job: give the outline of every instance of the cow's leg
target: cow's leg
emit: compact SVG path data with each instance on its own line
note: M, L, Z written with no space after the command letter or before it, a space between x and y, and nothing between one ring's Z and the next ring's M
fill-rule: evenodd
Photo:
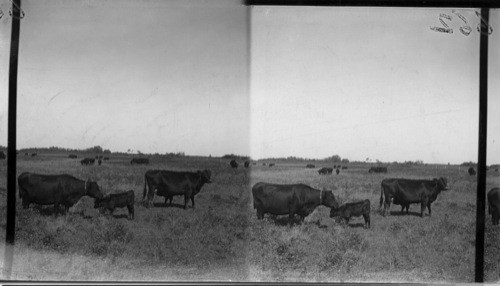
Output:
M191 195L190 199L191 197L191 199L193 210L195 208L194 195Z
M391 202L392 198L387 198L386 196L386 199L384 203L384 208L383 215L385 218L386 214L387 212L389 216L390 214L390 210Z
M363 214L363 216L365 223L365 228L370 228L370 218L369 213L367 214Z
M131 205L127 205L127 207L129 215L129 219L133 219L134 217L134 208L133 204L129 204Z
M402 205L401 208L401 213L402 215L404 210L405 206L405 205Z
M262 220L264 216L264 213L262 209L261 208L257 208L257 218L260 220Z
M184 209L188 208L187 207L188 201L189 201L189 197L186 193L186 195L184 195L184 200L185 198L184 203Z
M169 197L167 196L165 196L164 206L165 205L166 206L167 205L167 201Z
M411 205L407 204L406 207L406 213L408 216L409 212L409 206Z
M429 211L429 216L431 216L431 202L429 201L427 205L427 207Z
M424 214L427 203L425 200L422 200L421 203L421 217L424 217Z
M171 207L172 204L173 196L169 196L169 204Z

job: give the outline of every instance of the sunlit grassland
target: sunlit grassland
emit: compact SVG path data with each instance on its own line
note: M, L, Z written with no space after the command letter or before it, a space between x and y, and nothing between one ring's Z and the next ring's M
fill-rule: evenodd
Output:
M371 200L371 229L363 229L363 217L353 218L348 227L329 218L329 209L322 206L305 219L305 223L291 228L286 225L287 218L283 215L275 220L267 217L262 221L257 220L253 205L248 205L251 212L249 219L251 233L249 244L249 264L251 280L276 281L350 281L407 282L472 282L474 278L475 228L476 198L476 178L468 176L466 168L455 166L418 166L390 165L388 174L369 174L367 165L349 165L349 169L341 171L339 175L318 175L317 169L308 169L303 164L280 166L269 168L261 165L252 172L251 184L265 182L285 184L294 183L304 183L319 189L333 189L337 200L342 203L365 199ZM420 217L420 205L411 205L409 215L400 215L400 206L391 206L392 215L384 218L379 211L381 189L380 184L385 177L396 177L429 179L442 176L448 177L449 190L442 192L432 206L432 216Z
M12 279L61 280L155 280L169 281L190 280L244 280L247 276L245 262L247 247L245 241L247 226L247 208L250 198L247 194L248 169L231 170L225 160L202 158L151 158L151 165L129 165L130 157L114 158L100 166L81 166L78 159L69 159L62 155L46 157L42 154L37 158L19 158L17 174L27 171L45 174L70 174L78 178L96 180L104 193L111 193L133 189L136 197L135 220L126 220L127 208L116 210L113 216L100 214L93 207L93 199L84 196L66 215L55 216L52 212L52 206L44 207L33 206L27 210L22 210L20 198L17 203L16 242ZM212 184L206 184L195 198L195 208L182 209L184 197L174 197L174 207L165 207L161 198L155 198L155 207L147 209L141 205L144 185L144 174L149 169L161 169L195 171L199 169L212 169ZM2 218L2 239L5 232L5 220ZM5 202L2 202L2 210L5 214Z

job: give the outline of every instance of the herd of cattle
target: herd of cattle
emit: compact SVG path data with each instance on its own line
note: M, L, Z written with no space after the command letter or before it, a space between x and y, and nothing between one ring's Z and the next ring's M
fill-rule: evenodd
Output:
M253 206L257 211L257 218L262 220L265 214L278 215L288 215L291 225L295 214L299 215L302 221L320 205L330 208L330 218L337 217L348 222L351 217L363 216L366 228L370 228L370 203L368 199L347 203L340 206L331 190L318 190L304 184L275 184L260 182L252 186ZM102 213L108 210L113 213L116 208L128 207L129 219L134 219L135 194L133 190L125 192L104 196L96 182L80 180L68 174L56 175L43 175L25 172L18 176L19 196L22 200L22 205L26 210L31 204L46 205L54 205L55 214L59 211L59 206L63 204L65 213L84 196L88 196L94 199L94 208L99 209ZM193 172L184 171L148 170L144 176L143 203L148 208L152 206L155 196L164 197L164 205L168 202L172 205L173 196L184 196L184 210L191 199L193 209L195 205L194 196L199 193L204 185L211 183L211 171L206 169ZM423 218L426 207L431 217L431 205L437 198L441 191L448 190L446 177L431 180L415 179L391 178L383 179L381 183L380 208L384 217L390 213L391 204L400 205L402 214L405 208L408 215L410 204L420 204L421 208L420 214ZM488 193L488 212L492 216L493 225L498 225L500 218L500 188L493 188ZM148 164L150 160L142 158L133 158L130 164ZM387 167L371 167L368 172L387 173ZM333 173L333 168L324 167L319 170L319 174L329 174ZM81 163L94 161L109 158L96 156L96 158L84 158ZM231 160L230 166L235 168L236 160ZM472 167L468 170L471 175L476 173ZM313 164L308 164L305 168L315 168ZM251 162L245 161L245 167L249 166Z

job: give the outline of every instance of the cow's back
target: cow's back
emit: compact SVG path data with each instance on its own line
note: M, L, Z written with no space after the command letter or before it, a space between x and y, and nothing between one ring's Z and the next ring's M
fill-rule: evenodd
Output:
M31 173L22 173L18 178L19 190L19 194L22 199L31 202L44 205L45 204L52 204L64 201L69 198L76 200L79 200L85 193L76 188L73 187L69 184L79 180L67 174L59 175L42 175Z
M500 188L492 188L487 194L488 204L490 208L490 213L494 211L499 212L500 212Z
M254 208L259 209L264 213L269 213L279 215L289 214L291 205L293 205L298 208L306 202L304 202L307 191L312 188L305 185L297 184L299 185L285 185L269 184L260 182L254 185L252 192L254 200Z

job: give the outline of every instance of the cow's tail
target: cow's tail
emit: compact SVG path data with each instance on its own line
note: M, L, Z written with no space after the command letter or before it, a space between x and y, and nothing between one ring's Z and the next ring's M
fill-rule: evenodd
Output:
M384 193L384 189L382 183L381 185L381 191L380 200L380 204L379 209L381 209L384 201L384 196L383 198Z
M145 201L147 193L147 177L145 174L144 180L144 184L143 197L143 201Z

